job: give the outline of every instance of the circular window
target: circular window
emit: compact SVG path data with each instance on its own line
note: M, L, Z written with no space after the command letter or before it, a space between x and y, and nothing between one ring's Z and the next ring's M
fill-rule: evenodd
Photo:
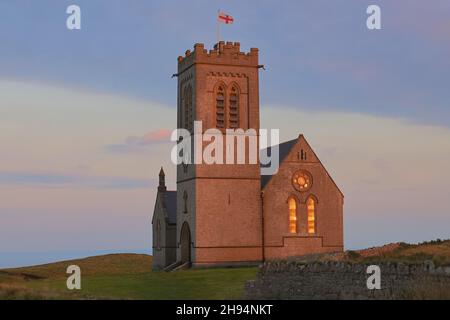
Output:
M312 185L312 177L310 173L306 171L302 170L295 172L292 177L292 181L293 185L297 190L302 192L306 191L310 189Z

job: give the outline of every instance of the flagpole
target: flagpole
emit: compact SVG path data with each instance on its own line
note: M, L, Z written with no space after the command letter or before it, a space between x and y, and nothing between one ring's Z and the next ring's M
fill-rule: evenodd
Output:
M217 43L218 49L219 51L220 34L220 20L219 22L220 8L217 12L216 20L217 26L217 35L216 33L217 39Z

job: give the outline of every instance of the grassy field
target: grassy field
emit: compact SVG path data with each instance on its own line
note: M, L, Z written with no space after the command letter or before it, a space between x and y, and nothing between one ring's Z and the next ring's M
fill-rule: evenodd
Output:
M256 278L257 268L197 269L187 270L169 273L163 272L151 272L152 257L147 255L133 254L113 254L31 267L0 270L0 299L170 299L198 299L202 300L215 299L238 299L243 297L245 281ZM365 263L394 261L409 263L420 263L426 260L432 260L438 266L450 266L450 240L442 241L438 240L415 245L403 243L395 243L380 247L329 255L320 255L307 259L322 260L330 259ZM66 287L67 274L65 272L68 266L73 264L80 266L82 273L82 290L76 291L69 291ZM424 291L424 296L428 297L434 288L419 288L415 294L418 298ZM445 297L450 296L446 288Z
M256 277L257 268L200 269L194 269L168 273L151 271L151 256L134 254L114 254L56 263L39 266L13 269L0 270L0 299L203 299L240 299L243 294L245 281ZM66 287L66 267L73 264L78 265L82 272L82 290L69 291Z

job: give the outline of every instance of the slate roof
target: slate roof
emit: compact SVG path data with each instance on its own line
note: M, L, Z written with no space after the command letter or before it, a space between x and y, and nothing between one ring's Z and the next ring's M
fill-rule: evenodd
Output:
M297 142L298 138L291 140L285 142L278 145L279 147L279 164L281 165L282 162L286 157ZM273 176L274 175L261 175L261 189L265 189L264 188ZM272 150L272 146L267 148L260 151L260 155L264 153L265 154L267 154L270 158ZM269 165L261 165L261 167L270 167L270 163Z
M165 194L165 203L167 211L169 223L172 224L176 224L177 220L177 192L175 191L166 191Z

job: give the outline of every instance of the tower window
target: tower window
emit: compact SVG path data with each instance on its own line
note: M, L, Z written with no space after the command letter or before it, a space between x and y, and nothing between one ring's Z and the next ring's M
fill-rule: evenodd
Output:
M225 128L225 91L223 87L224 86L219 86L217 90L216 97L216 124L217 128Z
M238 128L239 126L239 99L237 87L233 86L230 93L229 104L229 127L232 128Z
M292 235L293 234L297 233L297 204L294 198L290 198L288 201L289 215L289 231Z
M186 88L184 96L184 128L190 131L194 130L193 129L193 101L192 92L192 88L190 85Z
M316 232L315 211L315 201L311 196L307 201L307 212L308 232L309 234L313 234Z

